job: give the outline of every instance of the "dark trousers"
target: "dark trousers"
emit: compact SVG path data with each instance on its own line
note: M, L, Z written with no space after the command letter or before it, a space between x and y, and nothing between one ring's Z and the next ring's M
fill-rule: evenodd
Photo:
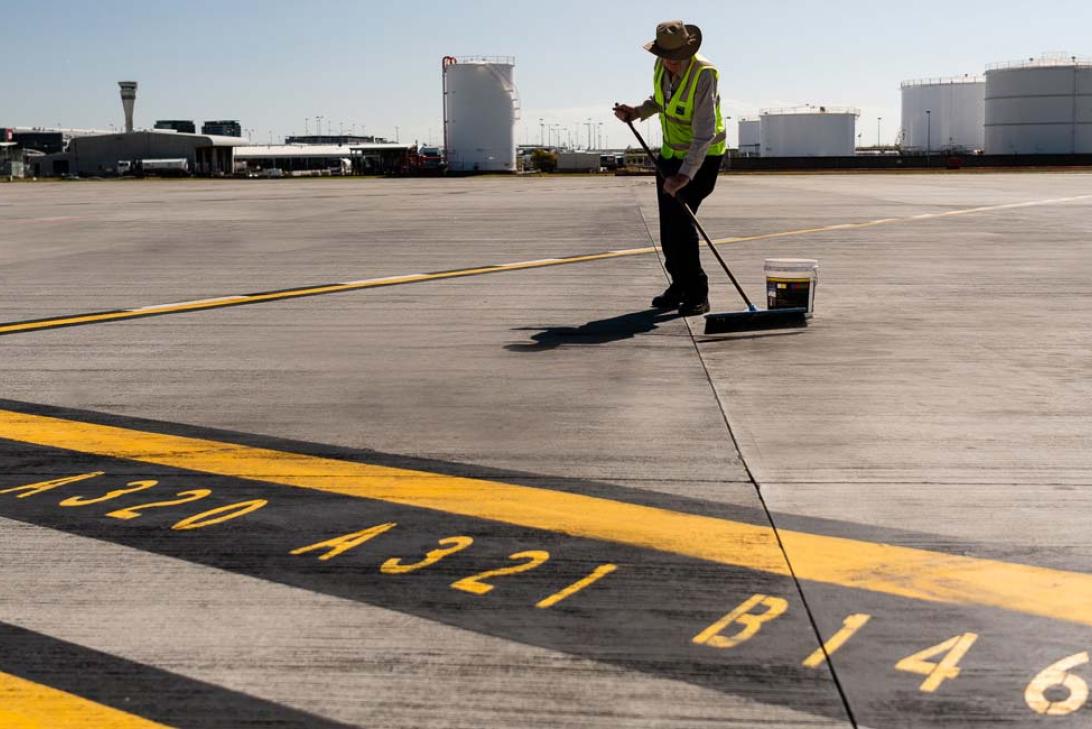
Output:
M693 179L679 192L677 200L663 192L663 178L657 179L657 189L660 225L660 237L667 270L673 287L680 290L687 300L704 300L708 294L708 279L701 266L699 236L694 224L678 202L683 199L696 214L701 202L714 190L723 156L707 156ZM661 157L660 165L664 174L671 176L677 173L684 161L679 158L666 159Z

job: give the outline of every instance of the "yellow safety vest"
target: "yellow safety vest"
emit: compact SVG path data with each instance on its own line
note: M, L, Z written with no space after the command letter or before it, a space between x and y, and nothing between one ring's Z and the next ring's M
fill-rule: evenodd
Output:
M660 154L665 158L685 157L690 148L693 138L692 125L694 98L700 73L711 72L719 82L719 72L708 60L699 55L694 55L682 79L676 87L670 100L665 100L662 81L665 70L661 60L656 61L654 69L654 97L661 110L660 117L663 141ZM726 151L726 134L718 97L715 102L716 134L705 155L723 155Z

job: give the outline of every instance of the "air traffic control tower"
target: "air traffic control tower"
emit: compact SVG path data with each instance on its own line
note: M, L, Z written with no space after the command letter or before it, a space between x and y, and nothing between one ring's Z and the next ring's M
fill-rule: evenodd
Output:
M118 81L125 117L125 132L130 133L134 130L133 121L133 114L136 97L137 82L133 81Z

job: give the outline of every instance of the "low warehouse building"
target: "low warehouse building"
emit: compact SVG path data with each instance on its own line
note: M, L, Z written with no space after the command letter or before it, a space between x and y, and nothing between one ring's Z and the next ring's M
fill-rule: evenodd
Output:
M401 171L405 167L411 144L377 143L375 144L327 145L299 144L245 146L235 149L235 160L240 166L245 165L248 171L268 173L273 170L279 170L281 174L290 175L322 173L339 174L378 174Z
M195 174L206 176L231 175L234 171L234 148L246 143L241 138L185 134L160 130L80 137L73 139L64 153L43 156L33 162L35 176L56 176L68 174L83 176L101 176L117 174L120 167L138 167L141 159L186 159L190 170Z
M10 141L0 141L0 177L15 178L20 178L24 177L24 165L25 153L22 147L18 143Z

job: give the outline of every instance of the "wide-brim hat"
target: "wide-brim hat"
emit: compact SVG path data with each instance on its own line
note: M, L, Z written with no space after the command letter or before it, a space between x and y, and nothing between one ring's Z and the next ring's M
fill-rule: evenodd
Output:
M686 60L697 53L702 41L702 34L699 26L687 24L680 20L673 20L660 23L656 29L656 39L642 46L647 50L655 55L668 60Z

